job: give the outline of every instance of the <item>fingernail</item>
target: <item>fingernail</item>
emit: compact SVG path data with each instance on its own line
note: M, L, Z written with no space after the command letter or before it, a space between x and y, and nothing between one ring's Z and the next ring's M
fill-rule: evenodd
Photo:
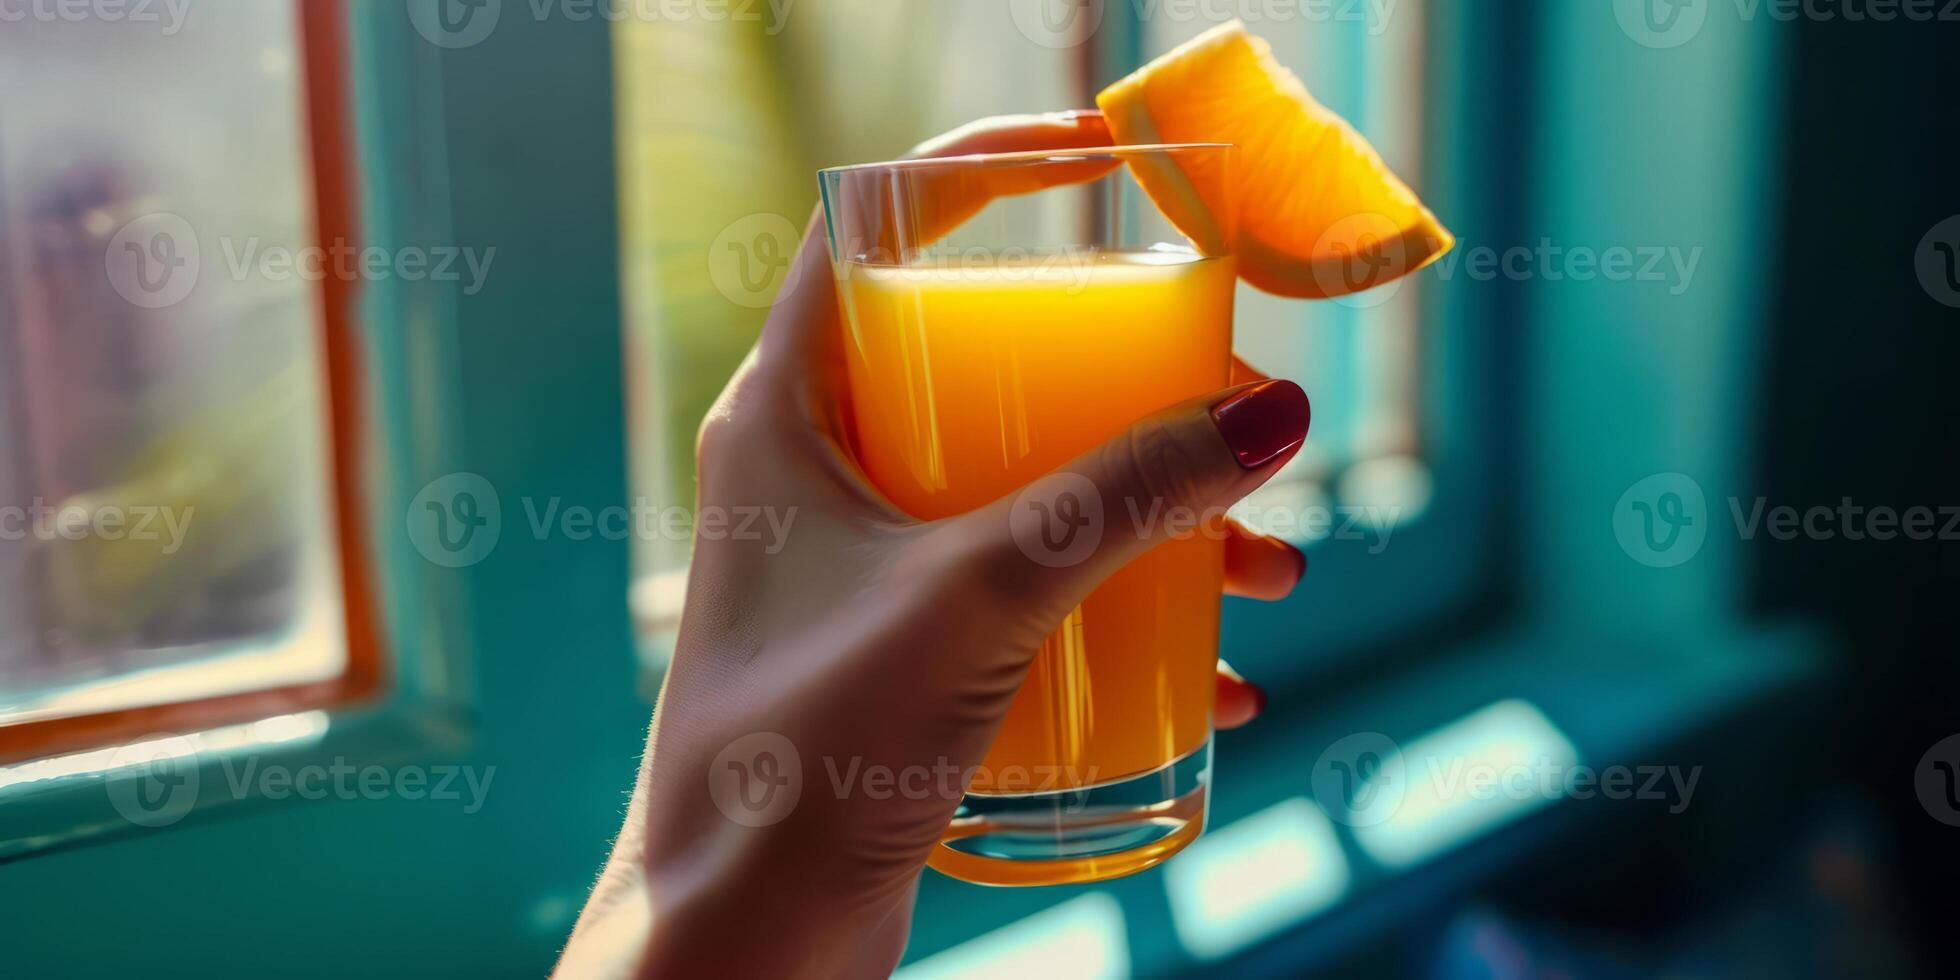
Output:
M1310 423L1311 408L1306 394L1296 383L1275 378L1244 390L1215 406L1211 413L1215 424L1242 468L1248 470L1256 469L1293 450L1303 442Z
M1099 117L1103 114L1100 109L1071 109L1052 114L1065 121L1074 121L1084 118Z
M1247 683L1254 702L1254 716L1262 715L1267 707L1268 699L1267 694L1263 688L1255 684Z

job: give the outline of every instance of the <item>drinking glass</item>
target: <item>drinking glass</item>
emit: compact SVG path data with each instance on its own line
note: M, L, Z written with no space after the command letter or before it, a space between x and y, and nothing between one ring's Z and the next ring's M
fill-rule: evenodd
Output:
M821 171L820 183L844 322L852 410L852 451L874 485L899 508L928 521L965 512L1015 492L1151 413L1227 385L1230 371L1235 266L1229 144L1178 144L996 154L869 164ZM1217 520L1161 543L1100 585L1045 641L929 864L954 877L985 884L1026 885L1093 881L1138 871L1166 860L1201 832L1207 807L1223 552ZM1100 534L1138 533L1165 516L1064 483L1052 499L1032 500L1030 533L1015 535L1030 559L1049 566L1084 561Z

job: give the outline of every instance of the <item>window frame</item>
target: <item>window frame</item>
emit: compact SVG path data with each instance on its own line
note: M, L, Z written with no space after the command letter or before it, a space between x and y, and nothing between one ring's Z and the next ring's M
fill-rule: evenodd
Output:
M401 514L417 488L451 469L462 447L454 304L439 283L345 280L330 276L320 280L318 346L328 422L333 533L345 619L346 669L332 679L209 698L0 726L0 863L81 840L145 829L115 809L114 783L156 777L157 744L168 742L191 752L170 762L170 775L223 788L225 768L246 755L270 766L321 763L390 764L455 756L473 740L472 699L460 653L468 648L466 599L461 579L419 558L393 521L376 521L376 514ZM335 0L296 2L296 50L305 64L304 100L316 242L353 241L383 248L446 239L448 190L442 140L439 50L416 37L405 15ZM231 804L263 802L251 786L244 794L202 792L171 824ZM300 737L258 737L261 732L298 730ZM403 91L432 95L429 99L400 100ZM259 728L284 717L302 724Z

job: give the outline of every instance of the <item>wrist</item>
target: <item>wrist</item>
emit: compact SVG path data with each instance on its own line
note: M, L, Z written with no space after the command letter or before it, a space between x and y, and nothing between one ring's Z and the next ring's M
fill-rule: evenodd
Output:
M676 866L649 869L649 890L653 913L642 956L645 976L825 976L890 975L903 951L911 889L891 901L856 901L806 877L812 866L760 861L681 862ZM885 935L894 918L902 923L895 942Z

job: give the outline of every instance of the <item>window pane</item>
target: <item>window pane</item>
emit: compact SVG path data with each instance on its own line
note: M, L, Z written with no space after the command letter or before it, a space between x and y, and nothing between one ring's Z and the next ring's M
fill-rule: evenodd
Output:
M0 30L0 75L34 82L0 85L0 417L0 725L276 687L334 677L346 667L342 599L332 543L317 277L281 262L311 245L311 174L296 7L279 3L198 5L175 31L160 21L21 19Z
M816 171L822 167L896 157L923 138L986 115L1077 108L1090 102L1079 68L1088 52L1076 47L1044 48L1031 44L1003 9L987 4L893 4L843 0L794 9L795 29L781 30L769 18L673 19L628 17L615 24L627 347L636 503L663 509L692 507L694 434L705 412L752 343L816 200ZM659 664L679 613L689 546L687 533L636 539L634 608L651 662ZM1001 71L1003 51L1013 54L1013 71ZM715 98L676 98L681 93L717 93ZM662 522L685 532L687 523Z
M1300 511L1336 504L1395 506L1401 521L1414 518L1429 478L1419 456L1417 363L1419 276L1364 293L1328 301L1302 302L1270 296L1242 283L1237 298L1236 345L1241 354L1267 371L1299 380L1313 397L1313 436L1283 476L1247 500L1240 510L1249 524L1271 524L1285 534L1301 525ZM1424 3L1410 0L1380 15L1362 6L1329 6L1317 14L1300 7L1295 16L1246 25L1271 43L1275 57L1299 76L1315 98L1353 123L1374 144L1394 171L1421 189ZM1163 53L1229 17L1163 16L1143 19L1145 57Z

